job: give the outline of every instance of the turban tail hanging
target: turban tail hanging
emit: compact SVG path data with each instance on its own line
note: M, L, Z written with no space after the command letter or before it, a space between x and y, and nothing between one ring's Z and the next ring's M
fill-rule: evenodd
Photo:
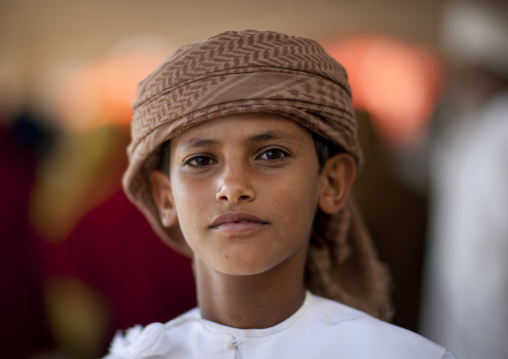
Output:
M259 112L278 114L291 119L328 140L354 157L357 163L361 164L361 152L356 139L356 124L351 104L351 94L345 70L313 40L276 33L248 30L223 33L204 41L181 47L139 85L137 101L133 104L132 141L128 148L129 166L123 178L124 189L131 200L146 216L157 233L174 249L188 256L192 255L178 227L165 228L160 221L150 188L150 175L161 159L160 148L163 143L192 127L206 121L232 114ZM342 302L387 320L392 312L389 296L389 279L387 269L380 263L351 197L339 214L331 216L318 212L315 222L308 256L306 278L307 287L316 294Z

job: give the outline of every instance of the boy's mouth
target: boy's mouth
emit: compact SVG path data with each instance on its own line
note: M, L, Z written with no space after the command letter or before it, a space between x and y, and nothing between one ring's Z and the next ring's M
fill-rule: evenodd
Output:
M237 231L246 230L255 226L259 226L268 224L269 223L256 216L252 214L241 212L233 212L221 215L215 218L209 227L212 229Z

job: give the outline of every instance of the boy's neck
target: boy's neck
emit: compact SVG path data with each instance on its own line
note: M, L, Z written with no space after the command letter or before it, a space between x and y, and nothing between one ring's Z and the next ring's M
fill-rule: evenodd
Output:
M299 265L300 270L295 270L295 265L283 266L258 275L242 276L228 275L215 271L197 257L194 263L199 307L203 318L221 324L242 329L259 329L271 327L280 323L288 318L300 308L305 298L305 289L303 281L303 266Z

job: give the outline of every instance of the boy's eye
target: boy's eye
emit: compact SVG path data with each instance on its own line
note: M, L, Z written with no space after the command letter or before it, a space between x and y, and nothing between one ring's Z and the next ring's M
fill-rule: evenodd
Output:
M216 162L211 158L207 156L199 155L201 156L196 156L191 158L187 160L184 164L192 167L201 167L208 166Z
M275 149L270 149L262 153L259 157L261 159L271 161L276 161L285 159L288 155L286 152L280 149L277 149L273 148Z

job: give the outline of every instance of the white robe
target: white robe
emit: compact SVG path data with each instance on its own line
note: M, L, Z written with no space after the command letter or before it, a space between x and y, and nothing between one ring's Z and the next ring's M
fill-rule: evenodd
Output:
M110 354L103 359L180 358L205 358L209 359L222 358L240 359L261 358L294 358L387 359L454 359L453 355L444 348L414 333L376 319L362 312L336 302L319 297L307 292L304 303L300 309L288 319L275 326L264 329L239 329L226 326L202 319L198 307L165 324L153 323L143 329L139 326L130 329L125 336L117 335L112 344Z

